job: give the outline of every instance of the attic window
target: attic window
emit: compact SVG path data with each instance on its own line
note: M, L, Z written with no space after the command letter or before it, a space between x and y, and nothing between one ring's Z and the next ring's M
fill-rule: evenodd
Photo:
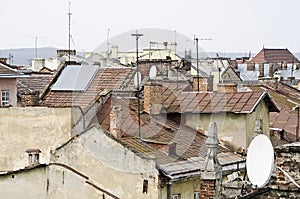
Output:
M144 179L143 184L143 193L147 193L148 189L148 180Z
M38 165L39 163L39 153L40 153L42 152L38 149L28 149L27 148L26 153L28 153L29 166L31 166Z

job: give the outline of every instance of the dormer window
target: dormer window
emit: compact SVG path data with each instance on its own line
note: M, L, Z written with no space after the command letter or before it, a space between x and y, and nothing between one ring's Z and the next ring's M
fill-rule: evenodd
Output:
M28 149L27 148L26 153L28 153L29 166L34 166L39 164L39 153L40 153L42 152L38 149Z
M1 91L1 105L4 106L9 105L10 101L9 100L9 91Z

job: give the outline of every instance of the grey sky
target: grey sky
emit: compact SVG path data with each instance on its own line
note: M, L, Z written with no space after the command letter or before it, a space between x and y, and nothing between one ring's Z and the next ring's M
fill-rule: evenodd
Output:
M190 38L196 35L200 38L212 38L212 41L203 41L199 44L205 51L232 52L258 52L263 45L267 48L288 48L293 52L300 52L300 30L299 26L300 12L300 0L187 0L183 1L171 0L108 0L104 1L96 0L24 0L1 0L0 49L35 47L35 37L38 36L38 47L52 46L66 49L68 45L67 33L68 29L68 2L71 2L72 21L71 30L75 45L71 47L81 51L92 51L106 40L108 27L110 31L110 38L128 31L145 28L163 28L180 33Z

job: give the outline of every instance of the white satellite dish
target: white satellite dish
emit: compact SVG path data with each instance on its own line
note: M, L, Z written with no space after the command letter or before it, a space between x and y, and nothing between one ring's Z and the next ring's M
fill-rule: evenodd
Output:
M251 142L248 149L246 163L247 174L251 183L259 188L261 188L265 186L269 181L274 167L274 152L273 147L270 140L269 139L266 135L261 134L261 135L256 136Z
M152 79L156 77L157 75L157 70L156 66L153 65L150 69L150 71L149 75L150 79Z
M141 73L140 72L136 72L134 76L134 84L137 88L139 84L140 87L141 79Z

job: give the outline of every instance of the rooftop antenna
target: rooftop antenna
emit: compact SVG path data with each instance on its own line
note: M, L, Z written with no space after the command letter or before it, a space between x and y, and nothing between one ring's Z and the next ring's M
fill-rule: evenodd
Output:
M70 49L71 35L71 16L72 14L70 10L71 10L71 2L67 3L69 4L68 21L68 32L69 30L68 35L68 54L69 64L70 62Z
M136 33L130 35L136 37L136 79L135 77L136 81L137 92L138 104L138 134L139 138L141 138L140 123L140 82L141 77L138 66L138 41L139 37L143 36L143 34L138 34L137 30Z
M194 41L196 41L196 56L197 64L196 62L197 74L197 90L199 93L199 67L198 58L199 60L198 55L198 39L194 34Z
M108 27L107 34L107 45L106 43L107 47L107 54L109 51L109 40L108 42L109 38L110 29Z

